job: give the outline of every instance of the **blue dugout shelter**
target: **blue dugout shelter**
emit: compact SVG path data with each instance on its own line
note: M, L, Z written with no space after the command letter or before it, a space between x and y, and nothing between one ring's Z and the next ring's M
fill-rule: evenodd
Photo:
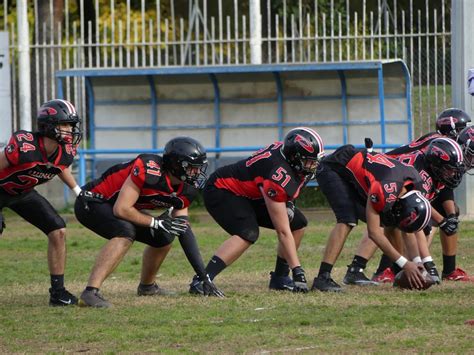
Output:
M87 174L93 177L101 166L101 162L132 157L141 152L160 152L167 141L175 136L190 135L204 144L215 167L244 156L276 140L280 140L289 129L299 126L314 127L322 137L327 151L347 143L362 146L365 137L372 137L376 148L383 149L401 146L412 139L410 76L405 63L400 60L332 63L186 67L119 69L75 69L56 72L58 96L63 97L64 77L85 77L88 108L89 149L79 151L79 181L83 185Z

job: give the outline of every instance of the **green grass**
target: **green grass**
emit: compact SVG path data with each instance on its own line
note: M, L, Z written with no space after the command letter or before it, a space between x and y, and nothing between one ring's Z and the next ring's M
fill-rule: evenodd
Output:
M85 309L77 307L56 309L47 306L49 279L46 262L46 237L15 215L7 213L7 229L0 240L0 353L23 352L179 352L247 353L270 352L335 352L339 353L368 352L437 352L472 353L473 328L463 322L474 318L473 283L444 283L425 292L398 291L387 285L366 289L347 287L344 294L311 293L304 295L268 291L268 272L274 267L276 240L273 232L264 230L258 242L240 259L217 278L216 282L226 293L226 299L193 297L187 293L187 286L193 274L177 242L170 253L158 275L159 285L178 292L177 297L138 298L135 294L140 270L142 245L136 244L113 275L105 283L101 290L114 307L108 310ZM69 216L68 233L68 259L66 283L71 292L79 294L85 285L96 254L105 241L81 226ZM333 223L326 218L319 222L321 212L309 211L311 223L300 251L300 256L309 279L314 277L318 269L327 236ZM195 218L194 229L206 261L226 237L223 231L208 220L202 211L196 210L202 218ZM458 264L474 273L474 222L462 224ZM363 231L362 225L355 230L348 240L333 273L336 280L341 281ZM435 239L432 249L435 259L441 267L439 239ZM378 257L369 264L368 273L374 272Z

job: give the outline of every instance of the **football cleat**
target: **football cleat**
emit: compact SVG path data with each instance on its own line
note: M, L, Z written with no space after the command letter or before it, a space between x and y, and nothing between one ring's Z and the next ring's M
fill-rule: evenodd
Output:
M372 277L372 281L374 281L378 283L393 283L395 278L395 275L390 267L382 271L381 273L375 274Z
M81 295L79 301L79 306L82 307L107 308L110 308L112 305L102 296L98 290L84 290Z
M363 273L364 269L354 266L348 265L348 269L344 278L343 281L344 284L347 285L370 286L368 285L377 286L378 282L373 281L366 277L367 276Z
M443 273L442 276L442 280L453 281L473 282L474 282L474 277L468 275L464 270L460 268L456 268L454 271L447 275Z
M196 274L193 278L193 279L189 286L190 286L189 291L190 294L199 295L204 295L203 283L199 279L197 275Z
M312 286L311 290L318 290L324 292L342 292L343 290L340 285L335 282L331 277L330 273L329 272L325 272L315 278Z
M75 305L78 303L78 299L72 294L64 288L59 289L54 291L51 287L49 290L50 296L49 305L54 307L57 306L64 306Z
M293 280L288 275L286 276L279 276L277 275L273 272L270 273L271 277L270 278L269 289L274 290L284 290L293 292L295 289L295 284Z
M165 290L159 287L156 282L151 285L144 285L140 283L137 289L137 295L140 296L152 296L156 295L167 296L175 295L175 293L170 291Z

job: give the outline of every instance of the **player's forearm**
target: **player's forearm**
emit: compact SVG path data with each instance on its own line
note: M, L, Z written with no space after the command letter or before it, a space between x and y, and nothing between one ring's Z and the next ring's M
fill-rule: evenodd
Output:
M77 183L70 170L70 168L68 168L58 175L61 180L72 190L74 190L77 185L78 187Z
M296 249L296 245L292 236L291 231L285 232L277 231L278 239L279 239L279 243L284 254L286 260L290 268L292 269L297 266L301 266L297 253Z
M114 215L119 218L126 220L136 225L142 226L146 227L151 225L153 217L141 212L134 207L122 206L115 204L113 210Z
M418 246L418 242L416 237L415 234L411 233L406 233L404 237L405 244L406 248L406 252L409 260L413 260L415 257L420 256L420 252Z
M179 241L184 252L189 262L193 268L196 274L201 278L205 276L206 274L204 263L201 255L199 249L195 236L190 226L189 226L185 233L179 236Z

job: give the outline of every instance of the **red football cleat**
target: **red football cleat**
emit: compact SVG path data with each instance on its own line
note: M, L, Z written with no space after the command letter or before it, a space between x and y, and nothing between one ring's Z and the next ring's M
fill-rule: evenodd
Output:
M393 283L395 278L395 275L390 267L388 268L387 268L382 272L378 274L374 274L371 280L379 283Z
M443 274L442 277L443 280L452 281L474 282L474 277L468 275L464 270L460 268L456 268L454 271L447 275Z

